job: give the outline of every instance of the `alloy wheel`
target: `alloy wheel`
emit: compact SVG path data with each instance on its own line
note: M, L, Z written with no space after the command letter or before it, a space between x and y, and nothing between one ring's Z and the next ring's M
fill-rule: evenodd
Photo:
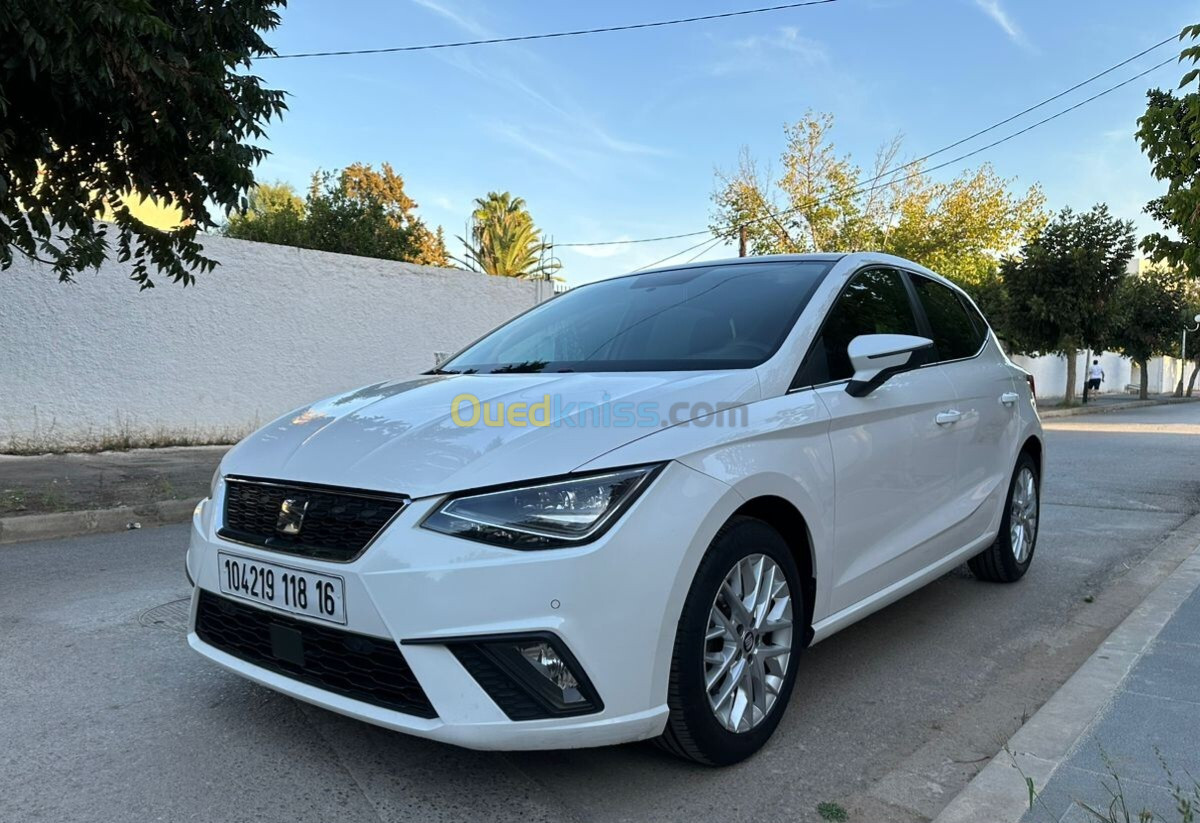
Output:
M735 733L747 732L758 726L770 713L778 698L787 674L792 648L793 615L791 594L784 572L775 561L763 554L754 554L743 558L727 573L713 602L705 638L704 661L706 690L713 713L724 728Z
M1017 563L1025 563L1032 552L1037 531L1039 509L1038 504L1038 490L1035 476L1032 470L1026 466L1021 468L1014 480L1010 510L1010 542L1013 555Z

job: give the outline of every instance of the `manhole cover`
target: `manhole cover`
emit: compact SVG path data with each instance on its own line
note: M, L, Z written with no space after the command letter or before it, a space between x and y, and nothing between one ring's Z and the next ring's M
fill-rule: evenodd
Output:
M187 597L156 606L146 610L140 614L138 620L141 625L149 627L160 627L186 634L189 619L191 597Z

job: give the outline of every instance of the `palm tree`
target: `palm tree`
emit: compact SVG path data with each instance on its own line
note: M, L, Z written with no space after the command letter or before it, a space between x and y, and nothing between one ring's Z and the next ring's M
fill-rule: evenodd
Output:
M543 239L536 227L523 199L513 197L507 192L489 192L486 196L475 200L476 207L472 214L471 239L458 238L465 248L466 260L462 261L471 268L496 276L555 279L554 274L561 266L560 262L547 257L550 247Z

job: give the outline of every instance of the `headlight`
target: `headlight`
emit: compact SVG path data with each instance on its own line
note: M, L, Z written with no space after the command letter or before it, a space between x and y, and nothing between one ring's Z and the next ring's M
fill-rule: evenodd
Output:
M217 489L222 477L220 465L218 465L210 482L209 498L211 499L215 497Z
M596 538L631 504L661 468L661 464L623 469L468 494L450 499L425 519L423 527L448 534L514 549L535 550L577 545Z

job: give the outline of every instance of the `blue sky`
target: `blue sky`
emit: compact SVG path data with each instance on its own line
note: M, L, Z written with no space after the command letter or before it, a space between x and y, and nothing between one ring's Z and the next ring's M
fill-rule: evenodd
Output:
M708 225L715 168L732 168L742 144L763 160L776 161L783 144L782 126L812 109L836 115L835 143L866 167L878 144L902 132L908 157L922 155L1049 96L1200 20L1200 2L1108 0L843 0L828 5L657 29L441 51L257 62L255 69L271 86L289 91L289 112L269 128L270 157L259 170L260 179L289 181L303 191L314 168L337 168L356 161L393 164L430 225L443 225L449 238L462 233L473 199L493 189L525 197L537 223L558 243L634 238L694 231ZM759 0L611 1L604 4L467 0L342 0L336 3L293 0L269 41L280 53L403 45L591 27L721 12L770 4ZM1148 87L1174 88L1182 72L1172 65L1029 134L937 174L947 176L986 161L1021 188L1040 181L1053 208L1105 202L1144 231L1151 227L1140 209L1161 190L1132 136ZM679 251L696 241L675 241L559 252L567 282L579 283L627 271ZM1178 50L1171 44L991 136L1002 135L1147 68ZM727 257L731 250L717 246L707 257Z

